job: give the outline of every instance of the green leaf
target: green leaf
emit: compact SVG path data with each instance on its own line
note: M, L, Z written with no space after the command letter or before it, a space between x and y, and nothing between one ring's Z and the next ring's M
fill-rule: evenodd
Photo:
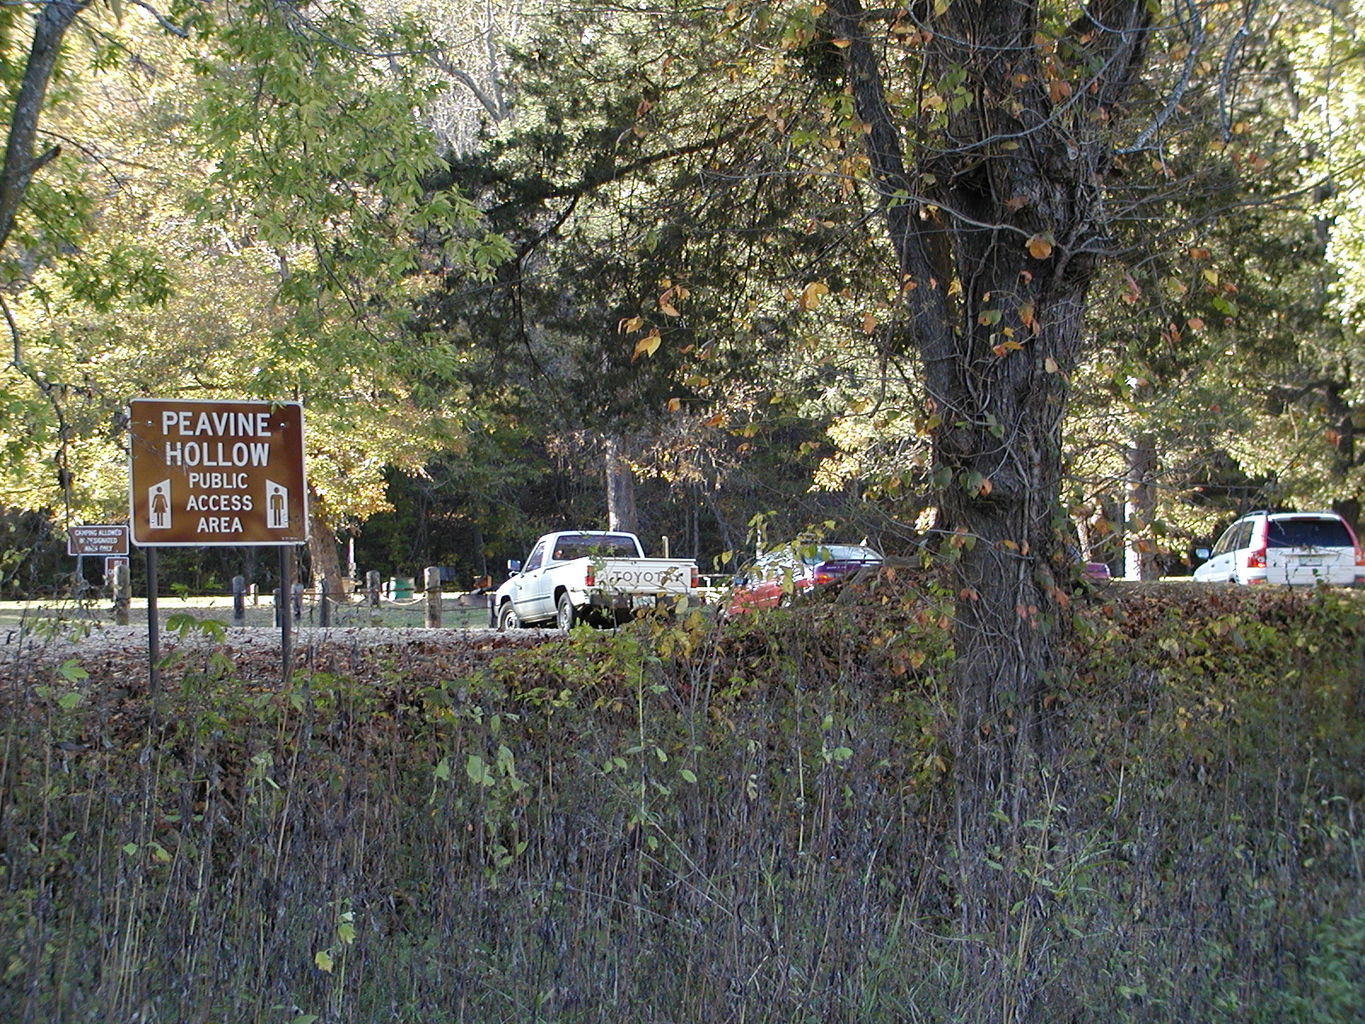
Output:
M467 760L466 767L467 776L476 784L487 787L493 785L495 780L484 759L476 754L470 754Z
M63 678L71 682L79 682L88 678L89 674L79 663L76 659L72 658L63 662L58 671Z
M326 973L330 973L333 969L334 963L333 959L329 951L325 950L321 950L315 954L314 961L316 968Z
M682 768L679 773L683 780L691 784L697 784L697 777L694 772L686 768Z
M186 637L197 629L198 623L194 616L188 613L176 613L167 617L165 627L168 632L175 633L182 637Z

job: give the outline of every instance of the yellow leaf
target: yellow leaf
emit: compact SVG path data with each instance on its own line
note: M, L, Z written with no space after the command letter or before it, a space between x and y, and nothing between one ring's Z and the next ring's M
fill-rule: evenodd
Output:
M323 950L316 953L314 960L315 966L320 970L326 973L330 973L334 965L332 956L328 951Z
M682 404L681 399L675 397L668 400L667 405L668 412L675 413L681 409Z
M1054 374L1059 371L1059 367L1055 359L1049 356L1045 358L1044 363L1045 371L1049 374Z
M862 328L865 334L869 334L873 333L878 325L878 321L875 315L869 312L864 314L862 321Z
M661 337L658 329L652 329L648 334L637 342L632 354L631 361L635 361L643 355L652 356L657 350L661 343Z
M642 317L635 316L630 318L621 320L618 326L618 331L623 334L632 333L640 328L643 324Z
M671 304L667 302L660 302L660 310L666 315L672 317L677 317L681 315L677 309Z
M1031 237L1026 244L1030 254L1034 259L1043 260L1049 258L1053 249L1054 239L1050 231L1042 234Z
M811 310L817 307L822 297L830 292L828 286L820 282L811 282L804 288L799 301L799 308L803 310Z
M1067 82L1059 79L1049 82L1049 92L1051 100L1055 105L1070 97L1072 93L1072 86Z

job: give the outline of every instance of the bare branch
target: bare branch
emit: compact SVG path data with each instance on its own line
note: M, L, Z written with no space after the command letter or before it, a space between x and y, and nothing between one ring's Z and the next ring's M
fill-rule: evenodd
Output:
M172 22L143 0L133 0L135 6L142 8L150 14L164 30L180 38L185 39L189 37L188 31Z

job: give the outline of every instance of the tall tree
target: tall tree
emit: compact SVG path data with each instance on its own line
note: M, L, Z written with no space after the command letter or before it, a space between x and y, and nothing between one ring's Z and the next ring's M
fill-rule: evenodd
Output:
M1147 0L1100 0L1081 7L1024 0L948 0L903 11L869 10L858 0L831 0L830 43L844 53L856 122L882 208L926 389L937 496L958 581L955 651L955 767L964 931L971 934L1008 935L1016 892L991 850L1007 857L1034 806L1032 754L1040 740L1040 700L1056 658L1056 632L1062 604L1059 489L1062 471L1061 431L1070 375L1077 371L1085 345L1084 313L1100 260L1113 251L1114 187L1122 148L1135 155L1164 140L1162 118L1176 109L1192 75L1168 74L1169 92L1139 91L1160 8ZM1185 7L1186 27L1201 34L1186 46L1202 45L1205 12ZM1016 1020L1027 1016L1026 1001L1002 1000ZM1139 96L1142 120L1124 106Z
M918 22L867 12L858 0L834 0L836 44L845 50L856 114L865 125L868 160L883 205L936 423L931 431L945 524L960 545L963 592L956 630L958 700L962 791L965 817L988 814L994 802L1009 802L1014 768L998 744L977 744L975 738L1007 729L1009 716L1028 714L1053 657L1044 624L1058 594L1053 561L1066 375L1074 371L1081 351L1086 298L1109 226L1104 197L1115 148L1115 110L1137 84L1152 18L1148 3L1118 0L1095 4L1068 24L1058 24L1039 3L958 2L937 5L938 17ZM889 78L909 50L918 51L917 67L933 87L918 96L896 95Z

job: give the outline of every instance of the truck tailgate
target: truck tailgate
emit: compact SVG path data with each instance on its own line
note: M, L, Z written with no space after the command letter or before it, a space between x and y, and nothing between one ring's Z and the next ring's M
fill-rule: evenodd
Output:
M598 588L619 593L658 593L687 594L691 586L693 563L662 559L644 560L609 560L596 570L594 585Z

